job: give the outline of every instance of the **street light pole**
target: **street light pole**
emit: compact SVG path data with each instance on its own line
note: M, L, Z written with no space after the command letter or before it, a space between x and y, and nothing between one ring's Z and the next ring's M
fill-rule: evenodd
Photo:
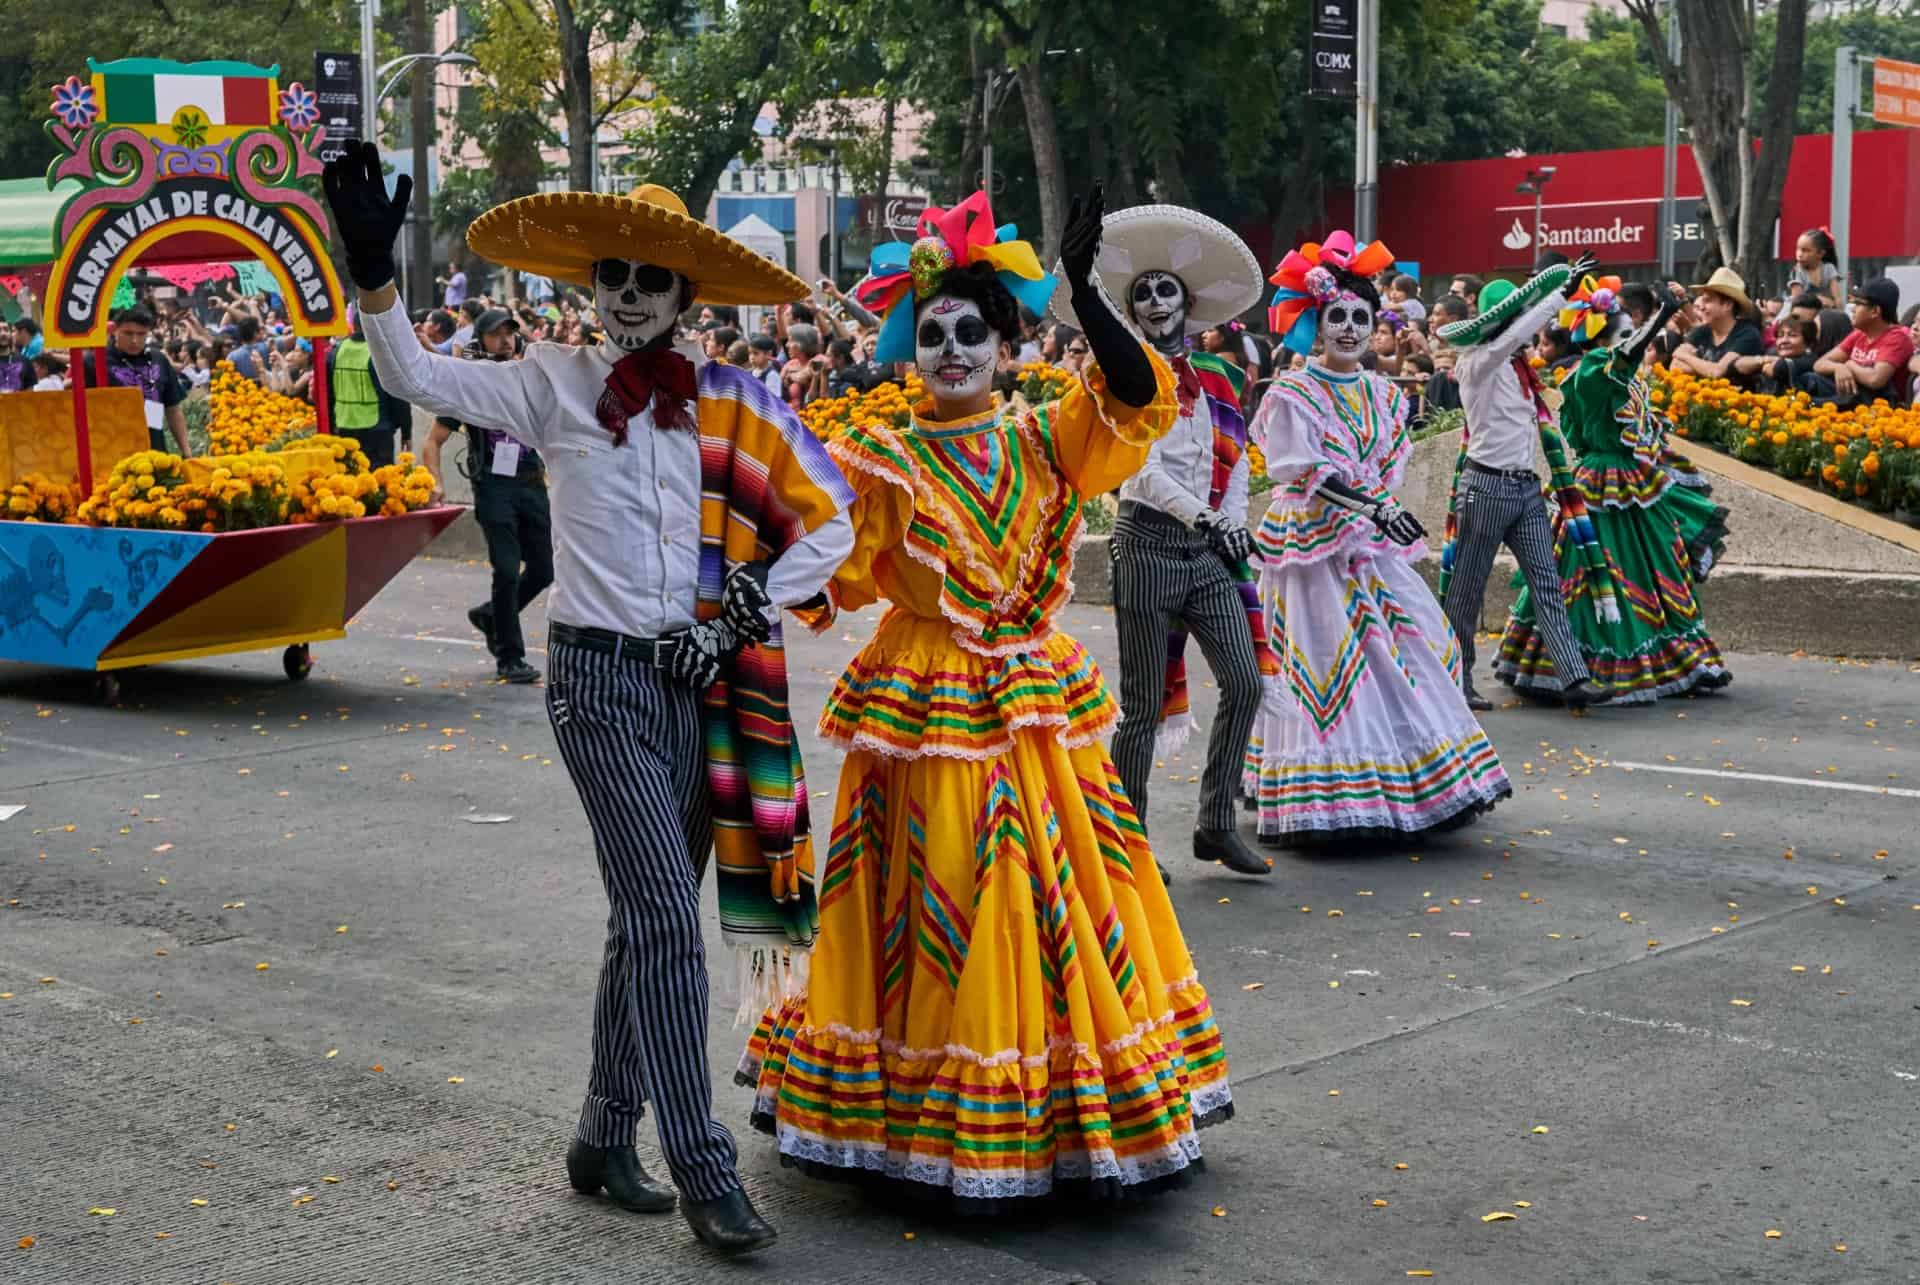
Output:
M1377 236L1378 163L1377 159L1379 0L1359 0L1356 101L1354 237L1360 243L1372 242Z
M839 285L841 262L841 240L839 214L840 167L837 152L837 144L828 148L831 170L831 187L829 221L830 241L829 276L837 289Z
M1836 251L1836 269L1844 292L1849 272L1853 136L1853 118L1859 107L1860 94L1859 63L1855 47L1845 44L1836 50L1832 122L1833 146L1830 181L1830 205L1829 224Z
M1676 183L1677 179L1678 108L1670 93L1666 100L1663 152L1663 182L1659 224L1660 243L1658 257L1660 275L1663 282L1672 280L1675 274L1676 247L1674 234L1677 217ZM1682 46L1679 5L1669 0L1668 17L1667 49L1669 62L1678 67Z
M996 70L988 69L982 103L982 170L981 181L982 189L988 192L991 198L993 166L993 146L991 140L992 117L994 102L994 84L997 74Z
M361 28L361 95L363 107L362 139L372 141L378 137L378 98L376 94L375 49L375 20L377 16L378 0L361 0L360 8Z
M433 126L432 65L424 57L413 60L411 93L412 175L417 197L411 213L412 221L408 304L415 310L429 305L433 280L430 162L429 151ZM424 55L430 51L426 0L409 0L409 34L414 53Z

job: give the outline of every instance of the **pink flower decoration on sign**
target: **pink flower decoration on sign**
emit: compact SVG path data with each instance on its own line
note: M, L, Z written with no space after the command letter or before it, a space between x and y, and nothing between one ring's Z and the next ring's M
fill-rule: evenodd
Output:
M279 99L281 121L292 131L301 132L310 128L320 119L316 95L298 82L294 82L281 92Z
M91 125L99 114L92 85L75 76L70 76L65 82L53 87L52 112L70 129L80 129Z

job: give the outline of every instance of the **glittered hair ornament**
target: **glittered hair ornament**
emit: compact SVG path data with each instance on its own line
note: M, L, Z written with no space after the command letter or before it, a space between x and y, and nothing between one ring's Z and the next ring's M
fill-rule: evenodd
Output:
M1578 288L1558 312L1557 323L1560 328L1567 330L1576 344L1587 344L1600 337L1606 330L1611 317L1621 311L1619 296L1623 283L1618 276L1596 277L1589 275L1582 279Z
M930 206L919 217L916 240L910 245L894 241L874 248L870 260L870 277L855 290L860 303L883 317L874 358L882 363L914 360L914 304L939 293L948 273L983 262L989 264L1017 303L1037 315L1044 313L1057 281L1042 268L1029 242L1019 240L1014 224L995 226L987 193L981 191L948 210Z
M1395 263L1391 251L1378 241L1356 247L1350 232L1336 231L1320 243L1309 242L1287 254L1268 281L1276 287L1269 309L1270 332L1280 337L1285 347L1303 354L1311 352L1317 336L1320 307L1338 298L1342 291L1335 268L1367 279Z

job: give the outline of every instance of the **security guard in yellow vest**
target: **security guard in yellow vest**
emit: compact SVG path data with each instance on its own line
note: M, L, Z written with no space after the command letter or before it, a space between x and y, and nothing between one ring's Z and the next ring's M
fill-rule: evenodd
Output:
M333 430L356 438L372 469L395 463L395 432L411 446L411 406L381 388L355 309L352 336L331 348L327 358Z

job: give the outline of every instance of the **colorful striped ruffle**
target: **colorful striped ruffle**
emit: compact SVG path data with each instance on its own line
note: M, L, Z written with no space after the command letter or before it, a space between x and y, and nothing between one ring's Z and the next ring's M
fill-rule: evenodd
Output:
M1667 696L1680 695L1697 688L1717 689L1731 680L1719 648L1700 624L1683 633L1651 639L1645 652L1617 657L1581 649L1591 677L1614 691L1613 704L1648 703ZM1558 693L1564 685L1539 634L1532 626L1510 618L1494 667L1499 679L1522 692Z
M1363 836L1410 835L1467 822L1511 794L1511 786L1491 744L1478 728L1424 749L1391 751L1360 756L1345 762L1329 762L1316 755L1266 757L1260 764L1257 787L1260 812L1259 837L1264 842L1282 845L1307 844Z
M1651 506L1663 497L1674 483L1671 477L1652 465L1635 460L1630 467L1582 465L1575 467L1574 476L1589 508L1598 507L1618 508Z
M1096 665L1080 642L1057 632L1031 651L987 657L951 646L949 625L896 610L887 616L873 638L851 662L831 692L818 727L823 738L841 749L862 749L894 757L942 756L979 759L1011 750L1013 730L1027 726L1053 727L1062 746L1092 745L1110 730L1120 715Z
M777 1136L782 1157L824 1176L869 1176L919 1184L966 1204L1043 1197L1071 1189L1148 1189L1200 1162L1195 1129L1232 1116L1222 1041L1203 989L1192 980L1170 988L1171 1011L1163 1021L1101 1050L1056 1042L1046 1053L1022 1058L1016 1050L978 1051L954 1044L932 1049L906 1049L873 1033L803 1027L805 1000L790 1001L765 1015L749 1042L736 1078L757 1088L752 1122Z

